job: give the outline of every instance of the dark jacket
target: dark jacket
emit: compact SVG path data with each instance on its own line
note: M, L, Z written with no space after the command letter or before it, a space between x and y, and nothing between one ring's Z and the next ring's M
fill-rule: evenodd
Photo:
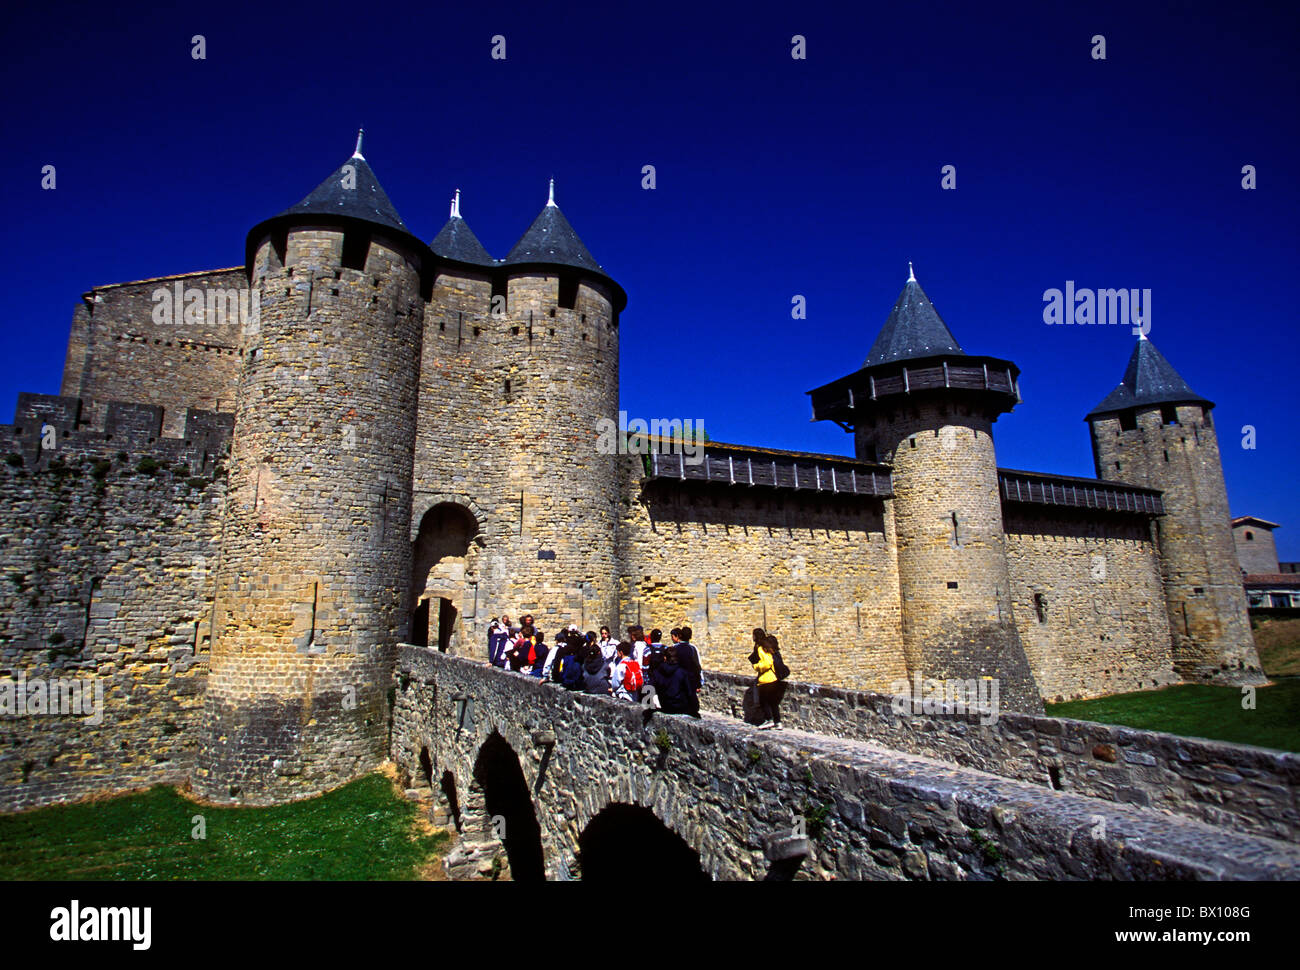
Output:
M681 641L676 644L679 663L688 676L693 689L698 692L702 684L701 667L698 654L693 645L687 641Z
M699 710L697 696L691 685L689 672L678 664L665 660L654 668L649 679L655 688L663 712L673 714L687 714L698 715Z
M584 692L590 694L609 694L611 690L610 675L610 667L599 651L593 651L584 664Z

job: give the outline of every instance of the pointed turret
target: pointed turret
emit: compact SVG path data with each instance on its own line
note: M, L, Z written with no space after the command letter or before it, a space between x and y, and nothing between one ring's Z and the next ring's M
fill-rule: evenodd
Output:
M864 363L866 367L902 360L941 354L965 354L917 280L909 262L909 278L874 343Z
M900 633L909 675L941 679L996 678L1004 709L1042 713L1041 696L1015 623L992 428L998 416L1018 403L1017 367L1008 360L966 354L917 281L909 263L909 277L861 369L810 392L815 420L830 419L854 434L858 459L890 464L899 589L906 618Z
M830 419L845 426L854 426L880 399L934 392L955 400L961 397L993 415L1009 410L1019 402L1018 367L1006 359L966 354L917 280L909 262L909 276L883 327L879 332L860 370L808 392L813 404L814 420Z
M548 201L532 224L510 251L504 261L506 265L528 263L545 263L586 269L604 276L605 272L589 251L554 201L554 180L551 180Z
M460 190L457 189L451 204L449 219L430 244L430 248L438 256L448 260L479 266L491 267L497 264L482 245L460 213Z
M546 204L528 229L509 252L501 264L510 267L565 267L580 270L611 286L616 310L622 310L627 301L626 294L594 258L555 202L554 182L552 178Z
M1143 334L1138 340L1129 360L1122 382L1087 415L1086 419L1123 410L1160 404L1199 404L1208 409L1213 408L1213 403L1195 393L1149 339Z
M257 244L270 233L293 224L301 225L311 221L345 228L364 224L384 229L397 240L413 244L415 253L422 252L426 247L407 228L361 152L362 131L358 133L357 148L351 156L298 203L259 223L250 230L246 242L246 265L250 265Z
M1253 637L1232 531L1220 450L1211 414L1213 403L1196 394L1145 335L1134 346L1122 383L1088 414L1097 477L1161 490L1163 513L1155 521L1171 638L1171 657L1174 670L1185 679L1224 684L1259 684L1265 682Z

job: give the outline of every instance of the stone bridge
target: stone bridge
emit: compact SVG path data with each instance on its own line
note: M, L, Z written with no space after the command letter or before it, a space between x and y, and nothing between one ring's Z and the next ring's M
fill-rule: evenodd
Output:
M452 875L548 879L654 878L673 879L1300 879L1300 846L1283 834L1294 821L1300 760L1291 755L1213 744L1213 757L1250 761L1229 766L1274 792L1277 819L1260 818L1255 828L1168 810L1112 798L1099 782L1093 795L1061 790L1060 778L1085 778L1088 772L1038 769L1043 783L1011 775L1029 773L1023 764L988 761L985 770L883 745L867 736L839 736L800 729L797 723L825 721L829 709L847 704L866 710L873 695L792 685L790 728L761 732L725 713L744 681L708 673L701 719L649 714L631 703L575 693L469 659L407 645L400 650L391 751L410 787L428 786L439 809L461 836L447 863ZM1125 767L1102 751L1096 770ZM885 718L858 711L853 723L883 722ZM1124 792L1141 780L1125 774ZM1123 729L1084 725L1102 733Z

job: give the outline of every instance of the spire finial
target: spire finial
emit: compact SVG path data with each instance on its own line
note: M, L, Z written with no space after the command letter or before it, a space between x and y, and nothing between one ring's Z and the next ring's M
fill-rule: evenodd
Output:
M916 278L914 274L913 266L911 261L909 261L909 276L907 282L916 282Z
M1139 330L1139 340L1144 341L1148 340L1145 330Z
M555 181L553 177L552 177L549 182L548 200L547 205L552 207L556 205L554 198L554 185Z
M451 203L450 214L450 218L460 218L460 209L459 205L460 201L460 190L457 188L453 199Z
M364 133L364 129L363 128L358 131L356 146L352 157L365 160L362 154L362 141Z

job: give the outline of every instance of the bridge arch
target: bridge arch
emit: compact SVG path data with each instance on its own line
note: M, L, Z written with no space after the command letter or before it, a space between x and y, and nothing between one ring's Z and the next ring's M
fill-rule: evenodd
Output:
M658 817L648 806L611 801L590 820L579 836L578 858L582 880L597 882L661 882L682 883L711 881L698 852Z
M509 866L511 878L515 881L540 881L546 878L541 829L527 781L515 750L498 731L493 730L479 749L475 762L465 818L465 825L474 824L479 830L476 834L482 841L502 843Z

